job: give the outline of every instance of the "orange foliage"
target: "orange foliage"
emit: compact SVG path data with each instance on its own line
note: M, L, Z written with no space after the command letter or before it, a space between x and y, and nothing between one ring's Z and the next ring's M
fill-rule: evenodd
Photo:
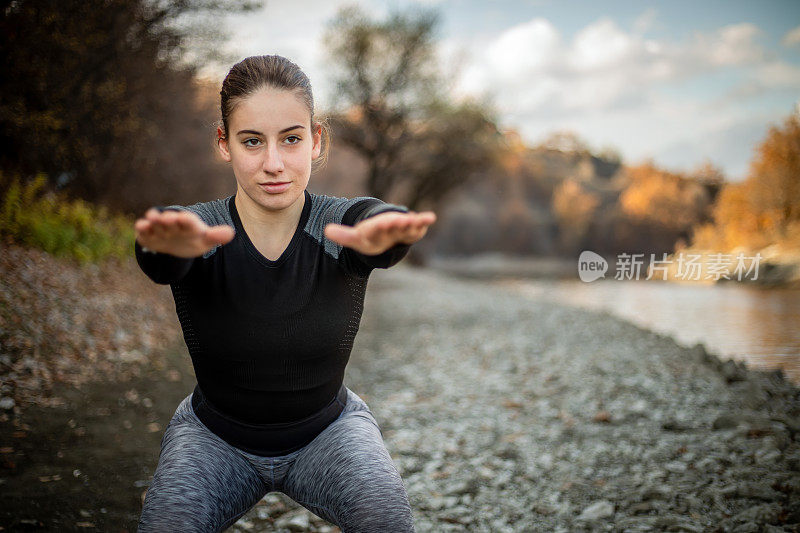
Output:
M562 227L579 236L585 233L600 202L599 198L595 195L586 191L574 180L568 179L563 181L553 194L553 208Z
M714 225L695 228L693 246L700 248L731 249L742 246L756 249L775 243L794 248L800 248L800 165L800 116L792 115L785 120L783 127L770 127L766 137L756 150L756 156L751 163L748 178L741 184L726 184L722 189L713 210Z
M501 154L498 159L501 168L508 174L518 174L521 170L527 148L522 141L520 134L515 129L508 129L503 134L503 149Z
M708 200L706 193L696 182L679 173L673 173L658 168L651 162L646 162L640 165L626 168L631 183L620 196L620 205L623 213L635 219L655 223L664 227L677 229L690 227L700 222L700 217Z
M751 164L748 182L752 192L752 202L755 209L769 225L771 230L783 236L792 222L800 222L800 117L793 115L786 119L782 128L770 127L766 138L758 148L756 157Z

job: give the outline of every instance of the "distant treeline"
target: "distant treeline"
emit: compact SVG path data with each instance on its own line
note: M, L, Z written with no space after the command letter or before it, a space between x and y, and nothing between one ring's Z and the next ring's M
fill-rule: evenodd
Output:
M634 252L672 250L678 239L688 240L695 225L710 220L710 210L723 182L720 172L707 163L692 174L675 173L660 169L651 161L635 166L626 166L615 153L593 153L578 137L560 131L537 146L525 146L514 132L508 132L508 147L496 169L459 192L452 200L452 204L437 235L436 250L444 255L499 252L515 255L552 255L571 256L584 249L611 254L621 251Z
M775 243L800 251L800 119L793 113L781 127L771 126L750 167L748 180L739 184L726 181L721 171L707 161L691 172L672 172L659 167L652 161L625 166L615 154L593 154L575 135L568 144L563 141L570 136L559 132L539 146L525 147L514 132L509 133L509 146L500 166L461 190L454 196L430 247L443 255L501 252L513 255L548 255L575 256L582 250L589 249L603 254L665 252L688 246L717 250L731 250L739 246L754 250Z

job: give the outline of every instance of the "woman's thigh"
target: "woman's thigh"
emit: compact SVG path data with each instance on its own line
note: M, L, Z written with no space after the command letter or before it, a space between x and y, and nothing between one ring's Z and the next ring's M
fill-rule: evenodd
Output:
M191 408L187 398L181 403L164 433L157 468L146 494L138 528L138 532L202 532L221 531L230 526L253 506L266 494L267 488L250 463L229 445L214 435L190 412Z
M282 477L281 491L316 514L341 527L344 533L378 532L393 533L414 532L412 512L402 479L385 446L379 427L367 405L355 393L349 392L347 405L341 416L298 453Z

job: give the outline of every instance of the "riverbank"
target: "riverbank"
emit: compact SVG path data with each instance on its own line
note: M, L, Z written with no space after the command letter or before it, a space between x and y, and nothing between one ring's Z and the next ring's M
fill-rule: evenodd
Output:
M418 513L418 531L741 531L800 530L800 391L777 372L755 372L732 362L722 362L699 346L687 350L672 340L609 315L527 299L509 291L435 274L392 269L373 279L354 364L354 382L375 411Z
M386 444L402 475L412 503L418 532L475 531L800 531L800 391L775 372L754 372L739 364L720 361L699 346L688 350L666 337L605 314L532 300L506 289L401 265L373 272L345 383L367 401L381 426ZM0 521L7 530L134 531L143 493L154 470L162 432L179 400L190 392L193 380L185 346L178 344L166 348L129 381L57 386L54 392L65 400L57 406L29 406L0 423L3 497ZM229 531L338 531L280 494L269 494ZM169 290L155 295L159 306L171 303Z
M632 279L657 283L662 282L692 284L735 283L762 288L782 288L800 290L800 252L783 250L778 251L772 246L754 252L738 251L722 256L711 250L684 249L663 259L657 254L654 259L665 262L652 272L648 272L649 254L638 256L635 262L645 262L639 267L632 266L633 259L614 256L602 257L608 266L604 274L604 279ZM526 257L509 256L501 253L486 253L465 257L432 257L427 263L433 269L464 278L483 280L514 278L535 280L540 279L580 279L578 272L578 257L571 258L530 256ZM741 253L741 265L739 265L739 253ZM756 253L762 254L756 259Z

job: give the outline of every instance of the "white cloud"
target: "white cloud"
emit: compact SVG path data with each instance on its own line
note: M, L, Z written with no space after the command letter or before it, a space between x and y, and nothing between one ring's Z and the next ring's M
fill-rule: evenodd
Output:
M623 66L636 58L642 48L641 40L622 31L613 20L607 17L603 17L579 32L576 36L567 56L568 63L575 72L585 73L616 68Z
M641 35L645 33L653 27L657 14L657 9L651 7L646 10L635 20L633 25L634 33Z
M737 85L731 88L720 98L714 102L714 108L721 111L731 105L735 105L752 98L766 94L769 90L780 89L800 90L800 66L795 65L776 59L755 66L746 72L742 81Z
M798 26L788 31L783 37L781 41L783 45L788 47L800 44L800 26Z
M753 78L760 81L764 85L770 87L775 87L782 86L796 88L800 88L800 67L780 60L775 60L758 66L753 72Z
M486 52L486 57L494 72L501 75L505 79L511 79L533 73L543 69L548 69L559 60L559 54L561 45L558 31L550 22L542 18L535 18L530 21L513 27L502 33L494 42L490 44Z
M228 16L223 22L230 29L231 38L225 45L227 49L238 55L240 59L251 55L274 54L282 55L296 63L304 71L311 81L318 110L325 107L330 103L330 85L327 81L326 55L321 43L322 31L342 5L358 5L373 17L385 17L384 8L373 0L309 0L302 2L283 2L267 0L262 8L256 12ZM222 80L231 65L210 65L200 74Z
M696 41L693 49L700 54L706 53L705 59L712 66L746 65L756 63L764 59L766 55L765 50L753 40L762 33L758 27L750 23L741 23L722 27L708 36L696 31Z
M710 137L747 120L749 108L737 104L743 99L776 87L800 87L800 67L782 61L758 42L763 33L755 24L746 22L727 25L710 32L695 32L680 42L643 36L656 18L655 10L648 10L638 17L630 31L620 28L614 19L604 16L583 27L569 41L550 21L538 17L488 38L461 43L469 51L471 59L457 85L459 94L489 92L505 119L505 126L518 128L528 140L534 142L554 129L573 128L595 146L614 145L631 158L655 157L660 154L673 157L676 151L667 147L694 147L687 157L701 158L704 147L718 155L724 149L718 144L713 146ZM665 88L681 90L681 83L697 80L722 69L734 70L743 76L743 84L714 100L698 99L687 93L665 93ZM729 170L739 172L741 164L737 161Z
M497 94L502 100L518 102L524 100L541 105L560 105L567 109L600 109L618 104L622 100L645 90L668 83L677 83L720 68L765 65L774 58L755 41L762 31L751 23L732 24L707 34L696 32L687 43L679 43L647 39L636 33L629 33L622 29L610 17L602 17L579 31L570 43L565 42L557 28L545 19L539 18L511 27L487 42L463 43L471 49L473 59L465 70L460 88L461 92L478 92L488 90ZM773 65L766 74L776 79L793 78L792 69L784 65ZM530 93L545 94L553 98L531 97Z

